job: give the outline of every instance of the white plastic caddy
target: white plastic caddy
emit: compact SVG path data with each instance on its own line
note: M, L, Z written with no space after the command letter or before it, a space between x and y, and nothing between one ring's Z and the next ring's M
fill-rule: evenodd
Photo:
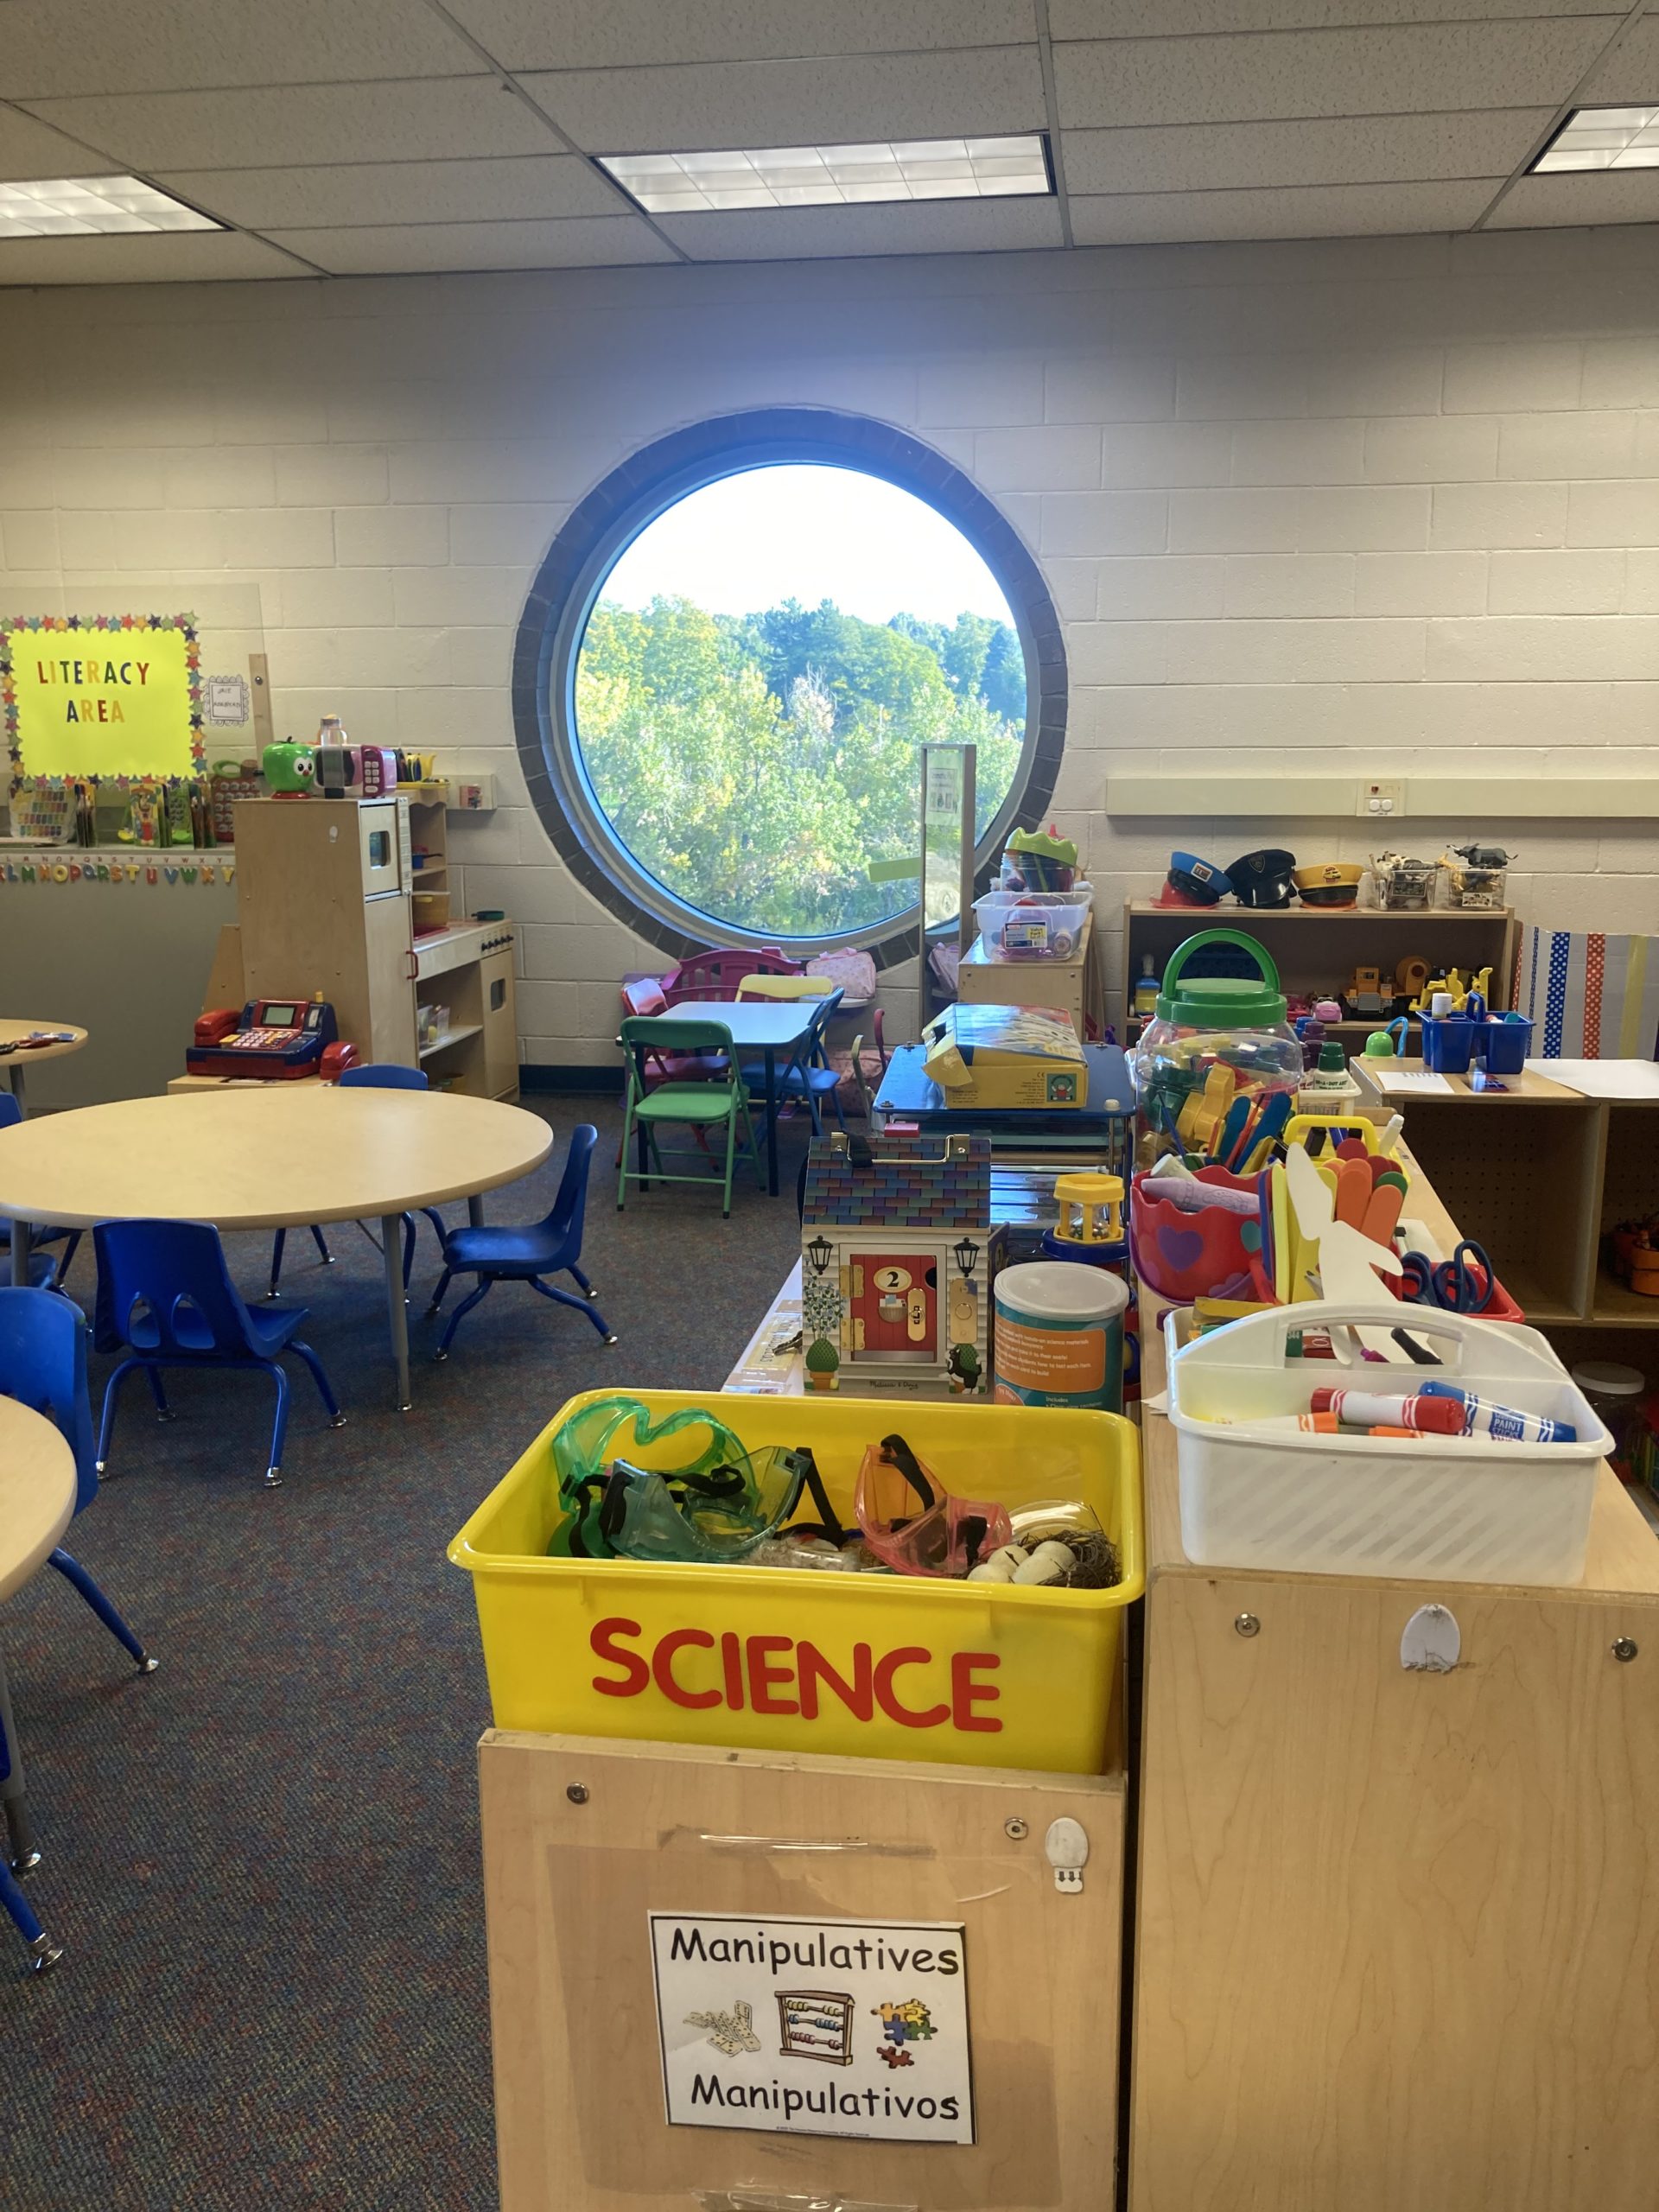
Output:
M1187 1343L1181 1340L1190 1317L1180 1308L1166 1316L1169 1420L1177 1435L1182 1542L1188 1559L1198 1565L1408 1579L1560 1586L1581 1580L1599 1465L1614 1442L1541 1334L1529 1328L1410 1306L1389 1312L1313 1301L1248 1317ZM1261 1420L1306 1412L1313 1388L1322 1384L1408 1395L1426 1379L1449 1379L1484 1397L1573 1424L1578 1441L1553 1445L1452 1439L1421 1442L1262 1429ZM1339 1358L1352 1343L1348 1326L1404 1325L1441 1363L1430 1368ZM1306 1330L1332 1330L1339 1362L1288 1357L1287 1338Z

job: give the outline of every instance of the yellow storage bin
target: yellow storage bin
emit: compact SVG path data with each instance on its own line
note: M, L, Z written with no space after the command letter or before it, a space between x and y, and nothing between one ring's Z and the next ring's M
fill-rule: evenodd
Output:
M612 1391L571 1399L461 1530L448 1555L473 1576L495 1722L499 1728L1085 1773L1103 1771L1122 1611L1145 1587L1138 1432L1121 1416L1090 1411L917 1402L888 1408L855 1398L817 1402L744 1395L639 1392L655 1421L688 1407L709 1407L749 1448L810 1446L836 1511L850 1528L855 1482L866 1446L896 1427L952 1493L1015 1505L1062 1497L1087 1501L1118 1549L1123 1580L1107 1591L1067 1590L750 1567L548 1558L545 1548L561 1516L550 1439L566 1417ZM640 1465L672 1465L675 1440L630 1452Z

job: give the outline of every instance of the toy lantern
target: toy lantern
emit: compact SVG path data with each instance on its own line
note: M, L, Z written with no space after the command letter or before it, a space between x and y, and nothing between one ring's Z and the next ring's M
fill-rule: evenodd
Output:
M1122 1213L1124 1186L1120 1176L1093 1172L1063 1174L1056 1179L1055 1192L1060 1216L1053 1234L1060 1243L1086 1244L1121 1244L1124 1240Z

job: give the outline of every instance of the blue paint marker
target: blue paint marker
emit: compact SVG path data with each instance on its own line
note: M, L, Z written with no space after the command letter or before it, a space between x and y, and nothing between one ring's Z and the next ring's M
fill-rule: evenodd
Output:
M1415 1386L1419 1395L1452 1401L1463 1406L1466 1413L1465 1433L1509 1440L1560 1442L1578 1441L1577 1430L1572 1424L1497 1404L1444 1381L1419 1381Z

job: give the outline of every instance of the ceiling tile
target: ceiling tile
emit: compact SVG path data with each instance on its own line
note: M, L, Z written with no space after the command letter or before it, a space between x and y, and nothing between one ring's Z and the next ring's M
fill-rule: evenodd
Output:
M448 0L449 10L505 68L543 70L662 63L766 60L961 48L1030 41L1035 29L1033 0L838 0L832 9L817 0L689 0L667 7L659 0L611 0L601 8L589 0Z
M310 273L274 246L233 232L0 239L0 287L241 280L254 278L303 276Z
M342 275L597 266L672 261L673 255L642 218L626 216L563 220L285 229L270 233L273 240L331 273Z
M1059 120L1064 128L1098 127L1491 109L1503 106L1555 105L1565 98L1605 41L1605 17L1063 44L1054 53Z
M0 179L16 181L86 175L109 172L114 166L111 161L17 110L0 106Z
M1469 113L1065 131L1061 142L1068 190L1073 194L1416 181L1509 175L1529 150L1551 119L1553 108L1506 110L1490 115Z
M1659 99L1659 18L1649 13L1637 22L1612 54L1601 62L1586 84L1578 90L1580 102L1624 103L1633 99Z
M931 54L620 69L525 75L524 84L577 143L594 153L775 146L1022 131L1044 127L1046 114L1037 48L950 50Z
M193 205L258 232L292 226L365 226L616 215L628 213L619 192L576 156L543 155L518 158L167 173L156 179Z
M1608 0L1049 0L1050 30L1055 41L1131 36L1181 36L1205 34L1565 16L1609 16L1612 27L1622 16Z
M180 5L177 0L6 0L1 70L6 99L22 100L54 96L445 75L476 66L470 48L422 0L259 0L254 4Z
M1174 243L1205 240L1362 236L1462 230L1474 222L1495 194L1501 178L1464 181L1322 186L1318 188L1080 196L1070 200L1073 233L1078 245Z
M337 163L344 149L360 161L431 160L547 153L559 143L524 102L503 91L495 78L481 76L377 84L371 98L356 86L315 86L234 92L69 99L35 104L35 113L135 169L231 168Z
M1587 174L1572 173L1524 177L1517 181L1490 218L1486 229L1514 229L1659 222L1659 170Z
M659 227L685 252L698 261L780 260L1059 247L1062 238L1057 202L1048 198L737 211L659 218Z

